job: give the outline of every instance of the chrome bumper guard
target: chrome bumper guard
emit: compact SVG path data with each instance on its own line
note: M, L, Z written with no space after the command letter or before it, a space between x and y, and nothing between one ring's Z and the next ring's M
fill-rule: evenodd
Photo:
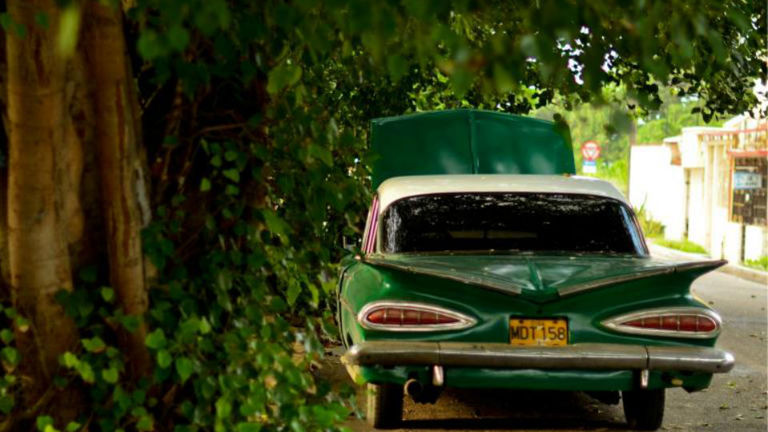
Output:
M516 369L637 370L682 371L714 373L730 372L734 365L733 354L715 348L699 347L672 347L587 343L555 347L515 346L499 343L442 342L370 341L351 347L342 358L343 364L351 366L379 366L438 365L442 366Z

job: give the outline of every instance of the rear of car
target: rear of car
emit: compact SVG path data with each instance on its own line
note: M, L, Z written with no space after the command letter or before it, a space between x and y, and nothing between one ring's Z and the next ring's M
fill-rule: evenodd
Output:
M608 182L552 175L440 175L390 178L379 186L367 223L361 253L343 267L339 293L339 316L342 338L349 351L342 358L354 380L369 384L369 420L377 427L394 427L401 418L403 391L418 402L434 402L445 387L589 391L617 400L621 391L628 423L636 429L657 429L662 422L665 388L682 387L691 392L708 387L713 373L726 372L733 366L733 356L714 347L722 322L717 314L690 294L691 282L724 262L666 262L650 258L632 209Z

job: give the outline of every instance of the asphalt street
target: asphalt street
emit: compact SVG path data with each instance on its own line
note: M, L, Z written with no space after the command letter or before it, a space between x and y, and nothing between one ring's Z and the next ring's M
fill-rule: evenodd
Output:
M714 272L700 278L694 283L693 292L720 312L724 321L724 329L717 346L734 353L737 364L729 374L716 374L710 388L704 391L690 394L681 389L668 390L663 430L676 431L767 431L768 392L766 331L768 324L766 312L768 287L719 272ZM621 405L605 405L581 393L565 392L529 392L509 391L447 390L435 405L416 404L405 397L403 431L557 431L580 430L604 431L627 430ZM362 418L354 418L347 424L354 432L373 431ZM332 374L342 379L345 373L337 361ZM364 394L362 390L358 392L360 412L364 412Z

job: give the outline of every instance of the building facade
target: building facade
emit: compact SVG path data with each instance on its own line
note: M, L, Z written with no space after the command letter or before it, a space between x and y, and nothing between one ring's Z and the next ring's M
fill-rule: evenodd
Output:
M632 146L631 151L629 193L630 202L637 208L643 207L648 215L665 226L665 237L674 240L687 239L704 247L714 258L725 258L732 262L755 260L768 255L768 206L766 201L768 182L768 121L739 116L727 122L722 128L702 127L683 128L681 135L667 138L661 144Z

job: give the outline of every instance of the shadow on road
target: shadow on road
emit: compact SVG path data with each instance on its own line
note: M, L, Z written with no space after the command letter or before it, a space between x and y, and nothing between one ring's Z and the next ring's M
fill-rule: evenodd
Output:
M620 406L603 404L582 393L569 392L489 390L477 390L456 389L446 391L436 405L418 405L406 399L404 420L401 427L407 430L572 430L625 430L626 426Z
M512 418L485 418L471 419L461 418L459 419L421 420L406 420L401 424L401 428L425 430L437 429L442 430L492 430L503 431L526 430L624 430L627 425L607 422L587 422L575 419L528 419L524 420Z

